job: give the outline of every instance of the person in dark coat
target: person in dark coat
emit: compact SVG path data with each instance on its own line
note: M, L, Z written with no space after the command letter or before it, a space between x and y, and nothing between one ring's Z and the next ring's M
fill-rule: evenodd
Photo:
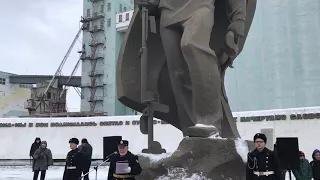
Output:
M37 136L34 142L31 146L29 153L29 156L32 157L33 157L34 154L36 150L40 147L41 141L42 140L38 137Z
M304 152L300 151L300 165L299 169L297 169L293 170L293 173L296 179L297 180L311 180L313 176L312 174L312 170L308 160L304 158L306 157L305 156Z
M125 140L121 140L118 146L118 149L119 153L112 156L111 156L110 160L110 164L108 176L108 180L124 180L122 179L129 180L135 180L135 176L140 174L142 171L142 169L140 165L138 160L138 156L135 155L128 151L128 146L129 142Z
M33 156L34 160L34 164L33 169L34 173L33 180L37 180L38 178L39 173L41 170L41 173L40 180L45 180L46 170L48 170L48 167L54 164L53 163L53 162L51 150L47 148L47 143L46 141L42 141L40 146L35 152Z
M77 147L79 143L79 140L76 138L71 138L69 141L71 151L69 151L67 155L66 160L65 168L63 176L63 180L79 180L79 179L81 176L81 156Z
M88 173L91 165L92 153L93 150L91 145L88 143L87 139L83 138L81 142L82 143L79 147L79 153L81 154L82 160L82 166L81 170L83 174L83 175ZM84 176L84 180L89 180L89 175L85 175L87 176Z
M246 170L246 180L281 180L282 178L279 160L276 154L272 151L265 147L266 143L267 143L267 139L265 135L261 133L257 133L254 137L254 141L256 148L252 152L248 153L247 165Z
M313 152L312 156L313 160L313 161L310 162L311 168L312 168L313 176L314 180L320 180L320 150L316 149Z

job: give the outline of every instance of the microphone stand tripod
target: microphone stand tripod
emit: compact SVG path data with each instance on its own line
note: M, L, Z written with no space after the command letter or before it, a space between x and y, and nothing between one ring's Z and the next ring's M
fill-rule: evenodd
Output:
M95 175L95 180L97 180L97 174L98 168L104 164L108 161L110 160L110 156L117 154L116 152L113 153L107 156L107 159L96 166L95 165L94 169L83 175L78 179L83 179L87 174L88 176L91 172L95 171L96 172Z

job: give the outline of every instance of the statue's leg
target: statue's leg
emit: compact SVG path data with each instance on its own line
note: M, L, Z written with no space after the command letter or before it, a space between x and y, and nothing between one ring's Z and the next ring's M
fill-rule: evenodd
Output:
M221 92L220 66L215 53L209 46L211 33L214 23L214 7L211 8L213 9L205 8L198 9L190 19L183 23L183 34L181 42L181 48L189 70L192 86L192 96L193 94L192 103L193 103L192 110L194 119L193 120L193 124L201 124L198 126L206 125L214 127L219 131L221 130L221 123L223 116L222 107L220 98Z
M191 97L192 99L191 83L188 71L188 67L184 60L181 50L180 45L182 33L179 31L179 27L163 27L161 22L160 28L160 32L164 50L165 52L168 68L171 84L177 106L178 113L179 119L176 120L181 122L179 122L184 135L187 135L187 128L193 125L191 120L192 116L192 112L191 105L192 107Z

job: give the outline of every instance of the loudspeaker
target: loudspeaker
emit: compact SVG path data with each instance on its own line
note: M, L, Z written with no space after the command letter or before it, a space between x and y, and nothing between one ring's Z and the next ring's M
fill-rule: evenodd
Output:
M294 169L299 169L299 161L300 163L299 156L299 151L298 138L294 137L290 138L276 138L276 141L275 150L278 156L280 161L280 165L281 169L293 170Z
M118 151L118 150L117 146L122 139L122 136L111 136L107 137L103 137L103 160L105 161L107 156L112 153L116 151Z

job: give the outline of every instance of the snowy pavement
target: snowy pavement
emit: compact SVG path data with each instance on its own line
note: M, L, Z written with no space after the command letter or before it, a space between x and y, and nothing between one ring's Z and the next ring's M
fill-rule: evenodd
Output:
M29 180L33 178L33 173L30 166L12 166L10 167L0 167L0 180ZM61 180L63 176L64 167L60 166L58 167L50 167L46 174L46 180ZM108 167L101 167L98 171L97 178L98 176L98 180L103 180L107 179L108 169ZM90 179L94 180L95 178L95 171L93 171L90 175ZM40 175L39 173L39 178L37 179L40 179Z
M33 178L33 173L30 166L3 166L1 167L0 168L0 180L29 180ZM54 167L50 167L46 175L46 180L61 180L63 175L64 167L60 166L56 166ZM108 169L107 165L106 167L102 167L98 170L97 179L99 180L103 180L107 179ZM174 178L174 180L205 180L207 179L196 175L194 175L191 177L187 178L182 176L178 179ZM95 171L93 171L90 175L90 180L95 180ZM167 176L168 177L164 177L157 179L160 180L172 180L172 178ZM289 179L288 173L286 179L286 180L290 180ZM291 180L295 180L294 175ZM40 180L40 174L39 176L38 180L39 178Z

